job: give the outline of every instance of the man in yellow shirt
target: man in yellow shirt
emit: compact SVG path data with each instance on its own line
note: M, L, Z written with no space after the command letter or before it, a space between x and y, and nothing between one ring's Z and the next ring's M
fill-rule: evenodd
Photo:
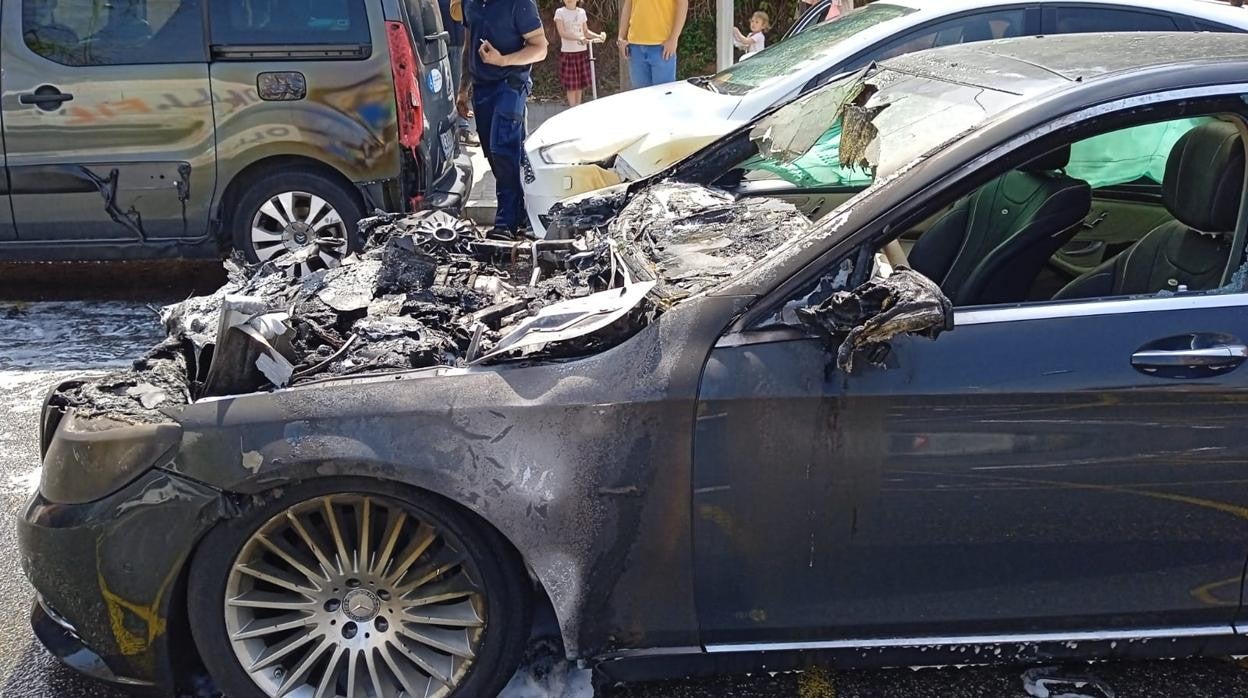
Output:
M633 88L642 87L676 81L676 54L679 38L686 20L688 9L688 0L623 0L618 41L629 60L630 77Z

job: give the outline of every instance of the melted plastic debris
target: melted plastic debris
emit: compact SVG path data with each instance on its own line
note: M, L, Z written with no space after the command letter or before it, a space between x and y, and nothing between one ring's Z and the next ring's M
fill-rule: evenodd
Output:
M187 382L187 362L183 339L168 338L135 362L131 368L111 372L89 381L75 381L64 385L51 399L52 404L59 407L75 407L79 418L108 417L127 423L157 423L169 421L162 408L186 404L190 399Z
M469 223L440 212L377 216L360 223L366 242L362 252L346 257L340 266L295 278L270 264L248 266L236 260L227 261L228 282L216 292L167 307L160 314L169 338L160 354L132 371L112 376L110 387L82 386L64 404L88 405L109 413L147 414L139 419L164 419L161 413L193 399L284 387L314 379L529 357L562 358L594 352L621 343L677 301L703 291L756 262L811 225L809 220L790 203L764 198L738 200L725 191L686 183L660 182L627 199L622 190L562 208L563 220L579 224L572 239L505 241L483 238ZM156 367L162 372L154 379L145 375Z
M861 351L870 364L882 367L889 349L888 341L899 334L912 334L934 339L943 331L952 329L953 305L932 280L906 267L898 267L888 278L873 279L850 291L838 291L818 306L797 309L796 314L802 322L839 343L837 354L837 368L847 375L852 374L855 356Z
M614 234L635 240L664 231L672 224L686 217L730 204L735 200L729 192L683 182L664 182L645 189L634 196L623 208L612 222L610 227Z
M637 278L659 281L655 296L669 304L709 289L727 277L740 273L810 229L811 221L793 205L775 198L737 198L723 190L683 182L661 181L626 198L619 192L581 198L552 208L553 226L563 234L604 233Z
M660 211L651 209L645 223L631 229L625 228L625 213L612 226L621 237L631 235L631 241L641 248L657 267L658 275L670 286L678 287L691 296L754 264L791 238L807 230L811 224L809 219L789 202L767 198L734 200L717 196L723 192L705 190L673 192L669 199L674 205ZM711 203L686 213L687 198Z
M169 338L131 369L66 389L57 399L59 404L131 421L165 420L165 411L199 398L278 388L313 379L525 357L557 358L581 354L621 342L654 319L659 309L645 298L654 283L631 284L617 255L602 235L559 241L502 241L483 238L471 224L440 212L380 217L362 223L369 236L362 252L345 258L340 266L295 279L270 264L249 267L236 260L227 261L228 282L216 292L166 307L160 315Z
M1103 681L1093 676L1074 672L1063 671L1055 667L1037 667L1026 670L1022 675L1024 691L1034 698L1115 698L1115 691Z
M588 195L557 203L550 209L547 230L547 239L565 239L575 237L584 231L594 230L604 228L610 223L626 204L628 196L627 186L616 186Z

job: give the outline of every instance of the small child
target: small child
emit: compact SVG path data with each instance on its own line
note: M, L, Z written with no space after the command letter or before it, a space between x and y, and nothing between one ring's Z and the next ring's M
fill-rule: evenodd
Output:
M561 38L560 71L561 83L565 90L568 106L575 106L581 103L584 88L590 85L591 77L587 46L588 41L605 39L605 34L597 34L588 29L586 10L577 6L580 0L563 0L563 6L557 9L554 16L558 32Z
M769 17L766 12L758 11L751 16L750 23L750 33L748 37L742 34L737 28L733 26L734 42L737 46L745 51L741 58L743 60L761 51L765 46L765 32L770 29Z

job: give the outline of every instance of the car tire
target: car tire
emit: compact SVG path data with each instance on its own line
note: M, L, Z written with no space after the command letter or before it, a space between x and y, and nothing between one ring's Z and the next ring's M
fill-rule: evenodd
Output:
M360 247L358 224L364 212L357 192L341 180L318 172L287 167L270 172L245 185L228 216L227 224L232 232L234 245L252 263L271 261L299 276L338 265L342 258Z
M380 695L398 695L400 688L423 696L426 678L435 687L454 685L449 697L495 696L516 671L530 634L533 589L519 557L498 534L438 497L391 482L334 478L300 483L256 498L237 516L219 523L204 538L194 554L188 582L188 612L195 644L218 689L231 698L264 698L280 694L284 688L319 696L368 695L366 683L390 683ZM275 550L280 550L319 577L318 590ZM438 574L408 590L403 589L439 570ZM360 529L369 530L368 543L359 539ZM355 692L345 690L354 672ZM309 539L321 547L320 554L313 552ZM301 592L286 589L292 583L304 588ZM327 511L333 511L337 524L330 524Z

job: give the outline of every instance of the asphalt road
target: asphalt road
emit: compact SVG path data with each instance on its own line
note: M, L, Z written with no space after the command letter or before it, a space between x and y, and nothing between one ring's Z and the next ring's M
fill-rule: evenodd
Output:
M0 507L5 521L11 521L37 483L36 413L47 388L68 376L123 366L161 335L148 303L164 302L187 294L175 281L162 285L132 285L128 290L104 295L127 296L127 300L50 301L2 300L16 297L61 298L74 295L72 275L51 267L37 278L57 288L27 287L28 291L15 292L10 284L0 284ZM795 674L734 677L606 687L600 693L611 698L739 698L793 696L801 698L1008 698L1044 695L1040 689L1050 690L1052 695L1129 698L1223 698L1248 695L1248 668L1229 660L1193 660L1140 663L1110 663L1060 668L1059 673L1084 684L1046 685L1024 679L1025 666L857 671L817 671ZM0 525L0 595L9 611L0 615L0 698L123 698L122 694L76 676L45 653L33 639L26 621L32 595L18 567L13 526ZM513 682L505 698L590 698L586 674L561 663L540 660L530 663ZM188 278L213 279L213 269Z

